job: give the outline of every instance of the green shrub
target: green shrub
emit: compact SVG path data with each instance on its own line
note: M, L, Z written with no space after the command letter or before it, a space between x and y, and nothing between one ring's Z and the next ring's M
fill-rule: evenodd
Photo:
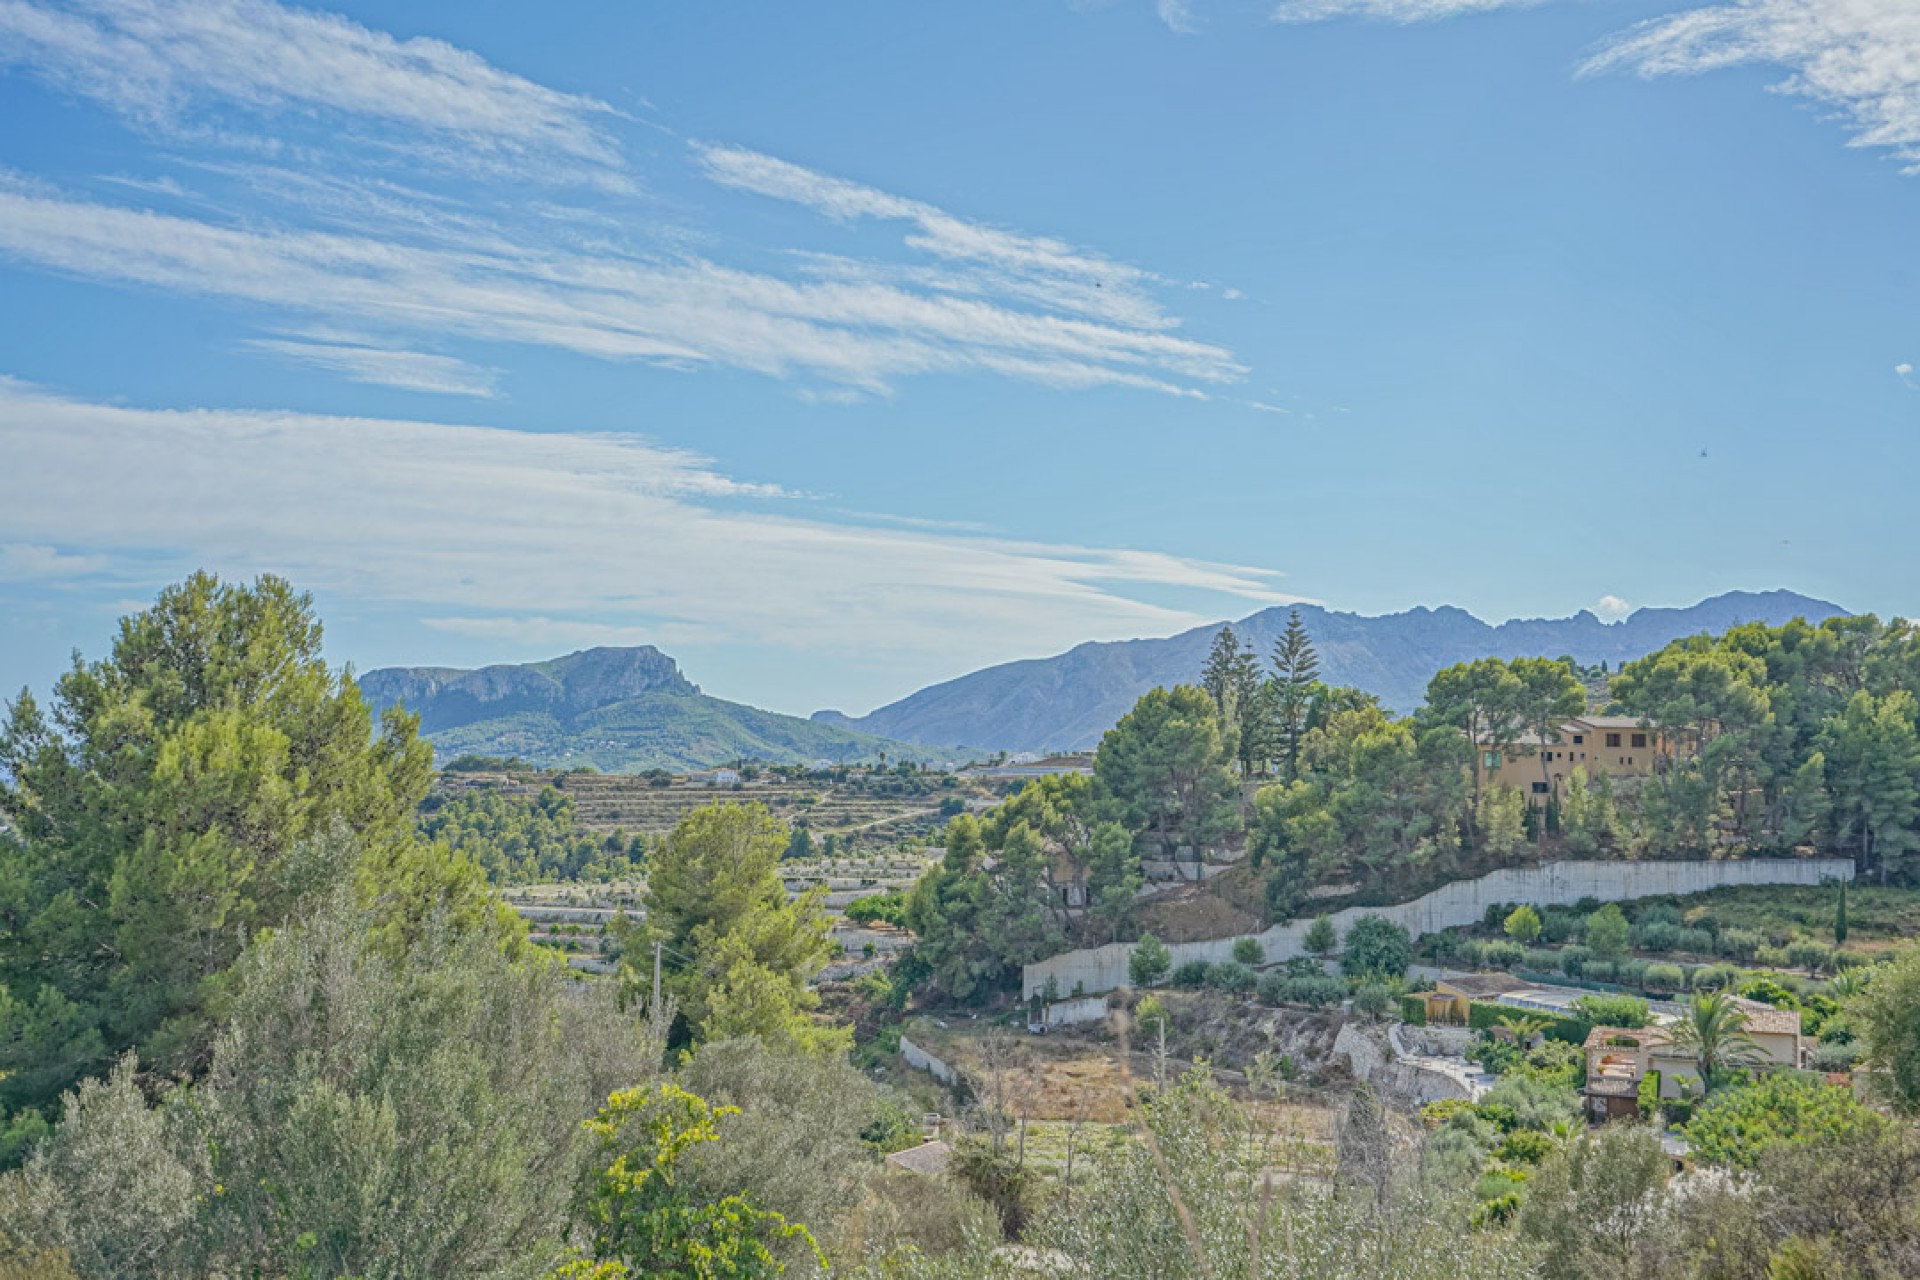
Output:
M1484 944L1482 952L1482 964L1491 968L1510 969L1524 962L1525 950L1517 943L1504 940Z
M1400 1003L1402 1021L1409 1025L1416 1026L1426 1026L1426 1001L1418 995L1409 994L1401 997Z
M1256 986L1257 997L1263 1004L1274 1006L1280 1005L1288 1000L1287 990L1290 979L1287 974L1279 970L1274 970L1261 975Z
M1641 983L1646 989L1667 992L1678 992L1686 987L1686 974L1679 965L1668 963L1647 964Z
M1284 971L1288 977L1325 977L1324 963L1314 956L1296 956L1285 961Z
M1691 975L1691 982L1694 990L1703 991L1729 989L1738 983L1742 972L1737 967L1727 964L1721 964L1701 967Z
M1615 967L1615 981L1622 986L1643 987L1645 974L1649 966L1647 961L1636 959L1627 959L1619 962Z
M1378 1017L1386 1013L1392 1005L1392 996L1387 986L1380 983L1366 983L1356 993L1354 999L1355 1011L1370 1017Z
M1235 963L1251 968L1257 968L1265 963L1264 950L1256 939L1249 937L1236 938L1232 946L1232 958Z
M1228 993L1242 994L1254 992L1257 985L1257 975L1246 965L1233 960L1210 967L1205 979L1205 985Z
M1559 953L1559 966L1563 974L1570 978L1580 978L1594 957L1591 950L1583 945L1574 944L1564 947Z
M1378 915L1366 915L1357 919L1346 935L1341 960L1343 970L1350 976L1364 978L1402 977L1413 960L1413 951L1410 933L1405 927Z
M1522 963L1525 968L1538 972L1553 972L1559 970L1560 966L1559 954L1553 950L1530 949L1525 952Z
M1190 960L1177 965L1172 971L1171 984L1176 987L1195 988L1207 985L1208 977L1211 967L1207 962L1199 960Z
M1628 995L1600 994L1596 993L1580 997L1573 1002L1572 1011L1577 1017L1592 1025L1637 1029L1647 1026L1650 1020L1650 1012L1646 1000Z
M1617 904L1609 903L1601 906L1588 917L1585 928L1585 942L1601 959L1618 959L1628 952L1631 934L1625 916Z
M1754 954L1754 962L1765 968L1782 969L1792 967L1785 948L1762 945Z
M1290 1003L1300 1003L1316 1009L1326 1008L1336 1004L1346 996L1346 984L1339 979L1325 974L1319 977L1294 977L1287 979L1286 998Z
M1745 960L1752 959L1763 944L1762 936L1754 930L1738 928L1726 928L1719 933L1716 948L1719 954L1729 958Z

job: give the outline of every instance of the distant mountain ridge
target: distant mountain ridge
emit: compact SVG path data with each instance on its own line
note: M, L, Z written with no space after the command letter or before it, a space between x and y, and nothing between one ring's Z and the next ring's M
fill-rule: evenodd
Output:
M1642 608L1618 623L1605 623L1587 609L1565 619L1523 619L1490 625L1455 607L1419 608L1372 618L1303 604L1298 610L1320 657L1322 680L1363 688L1401 712L1419 705L1430 677L1445 666L1482 657L1571 656L1584 664L1618 664L1644 656L1679 638L1755 621L1778 625L1800 616L1816 621L1846 613L1838 605L1782 590L1761 593L1729 592L1684 608ZM1166 638L1084 643L1054 657L1001 664L926 688L856 719L831 710L815 713L814 721L929 744L964 741L1012 751L1052 751L1089 749L1146 692L1155 686L1196 682L1219 622ZM1230 624L1265 659L1287 623L1289 607L1274 607Z
M936 762L954 756L953 750L899 742L849 728L766 711L708 696L682 674L675 660L651 646L590 649L543 662L493 665L473 670L431 667L376 669L359 677L360 690L377 712L397 703L420 716L422 732L442 760L465 754L513 756L547 767L591 766L606 772L701 769L743 758L774 763L853 762L886 759Z

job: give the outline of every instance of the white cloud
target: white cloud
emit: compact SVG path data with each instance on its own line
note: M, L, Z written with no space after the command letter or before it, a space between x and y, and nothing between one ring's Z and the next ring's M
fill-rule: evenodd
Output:
M1911 389L1920 390L1920 386L1914 383L1911 376L1914 370L1912 362L1901 362L1895 366L1894 371L1901 381Z
M1584 65L1586 74L1626 68L1645 77L1699 73L1742 65L1778 66L1791 73L1777 88L1838 111L1852 120L1854 145L1888 148L1920 172L1920 7L1911 0L1735 0L1643 22L1614 39Z
M399 39L337 15L284 7L267 0L91 0L69 7L33 0L0 0L0 64L18 64L62 88L96 100L155 129L201 134L208 109L305 114L354 123L378 123L394 131L381 144L483 170L568 169L601 185L627 187L617 147L596 122L612 109L593 98L553 90L497 68L471 52L432 38Z
M929 204L823 174L780 159L738 147L696 144L695 153L708 176L720 184L796 203L843 222L866 219L911 221L918 228L906 244L943 260L990 268L995 274L984 279L947 278L947 287L1012 293L1061 311L1076 313L1127 326L1160 329L1174 323L1142 288L1155 279L1143 270L1053 238L1025 235L964 219ZM874 271L872 264L847 264Z
M1623 618L1632 612L1632 607L1628 601L1616 595L1608 594L1602 596L1595 606L1595 612L1603 621L1615 621Z
M490 398L496 395L497 370L484 369L453 357L354 343L328 343L281 339L252 339L240 344L247 349L338 374L356 382L422 392Z
M92 573L104 567L104 561L96 557L67 554L52 546L38 544L5 542L0 544L0 582L36 581Z
M270 306L334 323L369 323L397 331L554 347L604 359L639 359L684 366L723 365L779 376L805 371L838 383L882 391L896 377L931 372L989 372L1060 387L1125 385L1193 396L1191 381L1228 382L1243 372L1225 349L1150 328L1019 309L986 299L917 291L878 280L794 282L691 257L667 261L556 249L499 238L474 244L411 241L318 231L242 228L47 194L27 184L0 184L0 255L70 274ZM980 253L1043 255L1049 243L984 240Z
M1158 17L1171 30L1180 34L1190 34L1198 31L1198 24L1192 12L1192 7L1188 0L1156 0L1155 8Z
M787 514L778 488L733 480L699 457L627 437L265 412L140 410L69 400L0 378L0 542L55 544L161 579L201 564L232 575L274 571L343 599L404 608L453 630L565 628L570 636L698 636L721 643L882 658L925 675L1061 648L1085 639L1166 633L1213 617L1143 602L1133 592L1171 589L1260 604L1288 601L1268 571L1134 550L1045 544Z
M1282 0L1271 15L1278 22L1301 23L1340 18L1359 18L1405 23L1421 22L1505 9L1531 7L1545 0Z

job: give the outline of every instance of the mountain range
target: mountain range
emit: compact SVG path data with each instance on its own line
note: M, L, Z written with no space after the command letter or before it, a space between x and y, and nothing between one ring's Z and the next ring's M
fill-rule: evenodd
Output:
M1366 689L1395 710L1410 711L1420 703L1431 675L1449 665L1482 657L1571 656L1585 665L1618 665L1657 650L1676 639L1754 621L1778 625L1799 616L1815 621L1846 613L1839 606L1786 591L1725 593L1684 608L1643 608L1611 624L1584 610L1569 618L1514 620L1492 626L1455 607L1421 608L1372 617L1304 605L1297 607L1318 654L1323 681ZM1219 624L1208 624L1169 638L1084 643L1058 656L1000 664L927 688L856 719L831 710L814 714L815 723L930 744L979 743L1016 752L1090 749L1142 694L1157 686L1197 682ZM1277 606L1230 624L1264 659L1287 624L1290 609Z
M377 712L397 703L420 716L422 732L442 761L464 755L515 756L537 765L560 768L588 765L605 772L700 769L744 758L774 763L888 761L940 762L955 757L955 751L898 742L848 727L775 713L705 695L681 673L675 660L651 646L591 649L543 662L494 665L472 670L431 667L375 669L359 677L360 690Z

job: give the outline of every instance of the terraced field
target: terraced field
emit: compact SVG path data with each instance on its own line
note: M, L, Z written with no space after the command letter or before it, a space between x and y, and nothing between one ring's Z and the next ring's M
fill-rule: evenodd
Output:
M443 774L438 786L451 794L482 787L531 798L551 784L573 797L575 824L590 831L661 834L671 830L690 810L716 801L764 804L785 823L807 825L816 843L828 835L852 841L859 850L873 850L933 834L954 811L985 808L993 799L986 790L952 775L928 774L854 773L839 781L828 775L792 780L769 776L718 789L674 778L662 785L647 776L535 772Z

